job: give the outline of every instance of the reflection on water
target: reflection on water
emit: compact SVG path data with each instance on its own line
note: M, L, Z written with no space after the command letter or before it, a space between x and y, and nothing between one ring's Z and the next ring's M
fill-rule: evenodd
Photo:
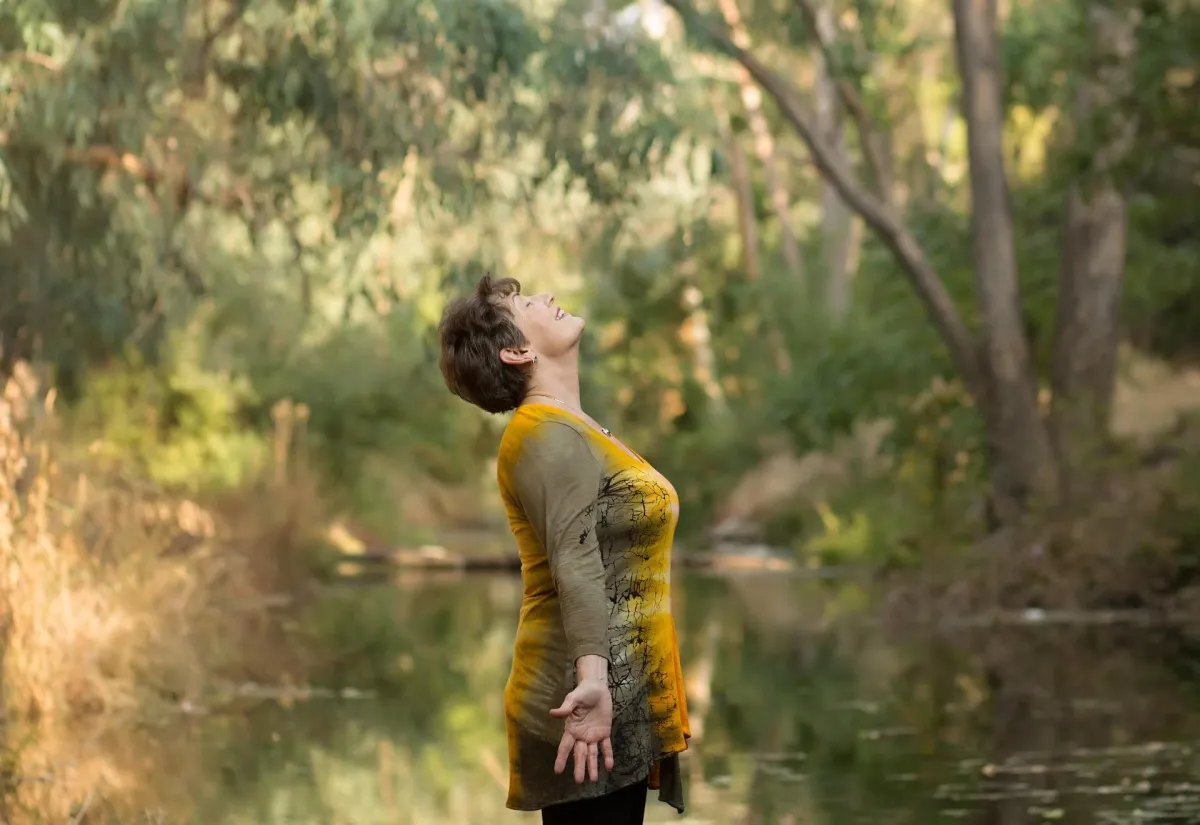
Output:
M690 806L684 821L735 825L969 822L983 824L1196 822L1200 817L1200 708L1186 633L1113 628L982 631L939 640L902 637L854 620L864 596L854 589L776 576L727 580L690 575L678 587L677 609L696 736L687 760ZM362 588L331 598L322 621L346 643L343 658L331 664L335 686L375 690L376 698L277 703L192 719L181 729L148 733L155 744L139 762L125 761L124 786L109 780L110 796L163 815L150 821L184 821L214 825L411 825L536 822L536 816L503 812L505 761L501 700L521 590L516 578L492 577L411 586ZM648 822L680 821L668 807L653 803ZM132 778L138 766L154 780L134 794ZM119 747L115 742L95 742L91 750Z

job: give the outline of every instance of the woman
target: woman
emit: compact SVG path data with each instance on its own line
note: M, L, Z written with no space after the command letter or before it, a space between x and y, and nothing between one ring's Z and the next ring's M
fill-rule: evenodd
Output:
M520 556L524 593L505 701L510 766L509 809L542 812L543 825L641 825L649 788L682 813L684 805L678 757L690 736L677 640L670 608L670 557L679 499L669 481L579 407L579 344L586 323L557 306L551 294L523 295L517 280L483 277L472 295L450 303L440 324L441 370L451 392L493 414L515 411L502 437L497 477Z

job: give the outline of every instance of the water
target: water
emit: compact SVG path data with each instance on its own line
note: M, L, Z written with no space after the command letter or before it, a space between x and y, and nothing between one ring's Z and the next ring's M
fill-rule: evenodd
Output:
M696 739L686 759L690 811L681 819L666 806L652 801L647 821L747 825L993 823L1200 823L1200 695L1195 654L1199 636L1180 630L1111 627L956 631L956 635L896 632L868 621L861 589L774 575L720 579L691 574L679 582L677 606ZM517 578L501 576L354 589L332 597L322 609L323 628L344 640L342 656L327 664L334 686L375 692L374 698L330 698L249 704L130 737L112 734L78 746L80 765L104 756L107 804L139 812L121 821L188 822L206 825L398 825L533 823L538 817L503 811L506 766L501 702L521 588Z

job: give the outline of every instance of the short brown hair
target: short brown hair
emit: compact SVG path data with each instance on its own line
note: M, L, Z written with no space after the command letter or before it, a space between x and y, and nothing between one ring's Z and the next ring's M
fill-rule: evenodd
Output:
M514 278L493 279L489 272L480 279L473 294L453 300L445 310L439 326L440 354L439 365L447 386L452 393L490 413L505 413L519 406L527 391L529 375L526 369L502 363L499 353L504 349L524 346L526 341L505 301L520 292L521 284Z

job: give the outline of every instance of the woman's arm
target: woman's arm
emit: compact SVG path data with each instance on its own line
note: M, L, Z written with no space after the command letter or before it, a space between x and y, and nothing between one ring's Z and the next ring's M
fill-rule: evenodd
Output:
M545 552L558 595L570 662L575 664L576 686L549 715L564 720L564 727L553 770L562 774L569 759L573 760L575 782L598 781L600 758L610 772L615 764L611 738L613 707L607 680L609 662L608 627L609 611L604 568L596 534L596 506L603 470L583 437L570 426L556 422L541 422L526 437L513 469L514 488L521 506Z
M526 437L512 471L513 486L523 510L546 553L559 599L570 660L575 663L577 684L592 677L607 685L609 608L605 583L605 572L596 534L596 505L603 471L582 435L565 423L546 421L535 426Z
M576 685L581 684L586 681L596 681L607 686L608 662L607 658L591 654L586 654L575 659Z

